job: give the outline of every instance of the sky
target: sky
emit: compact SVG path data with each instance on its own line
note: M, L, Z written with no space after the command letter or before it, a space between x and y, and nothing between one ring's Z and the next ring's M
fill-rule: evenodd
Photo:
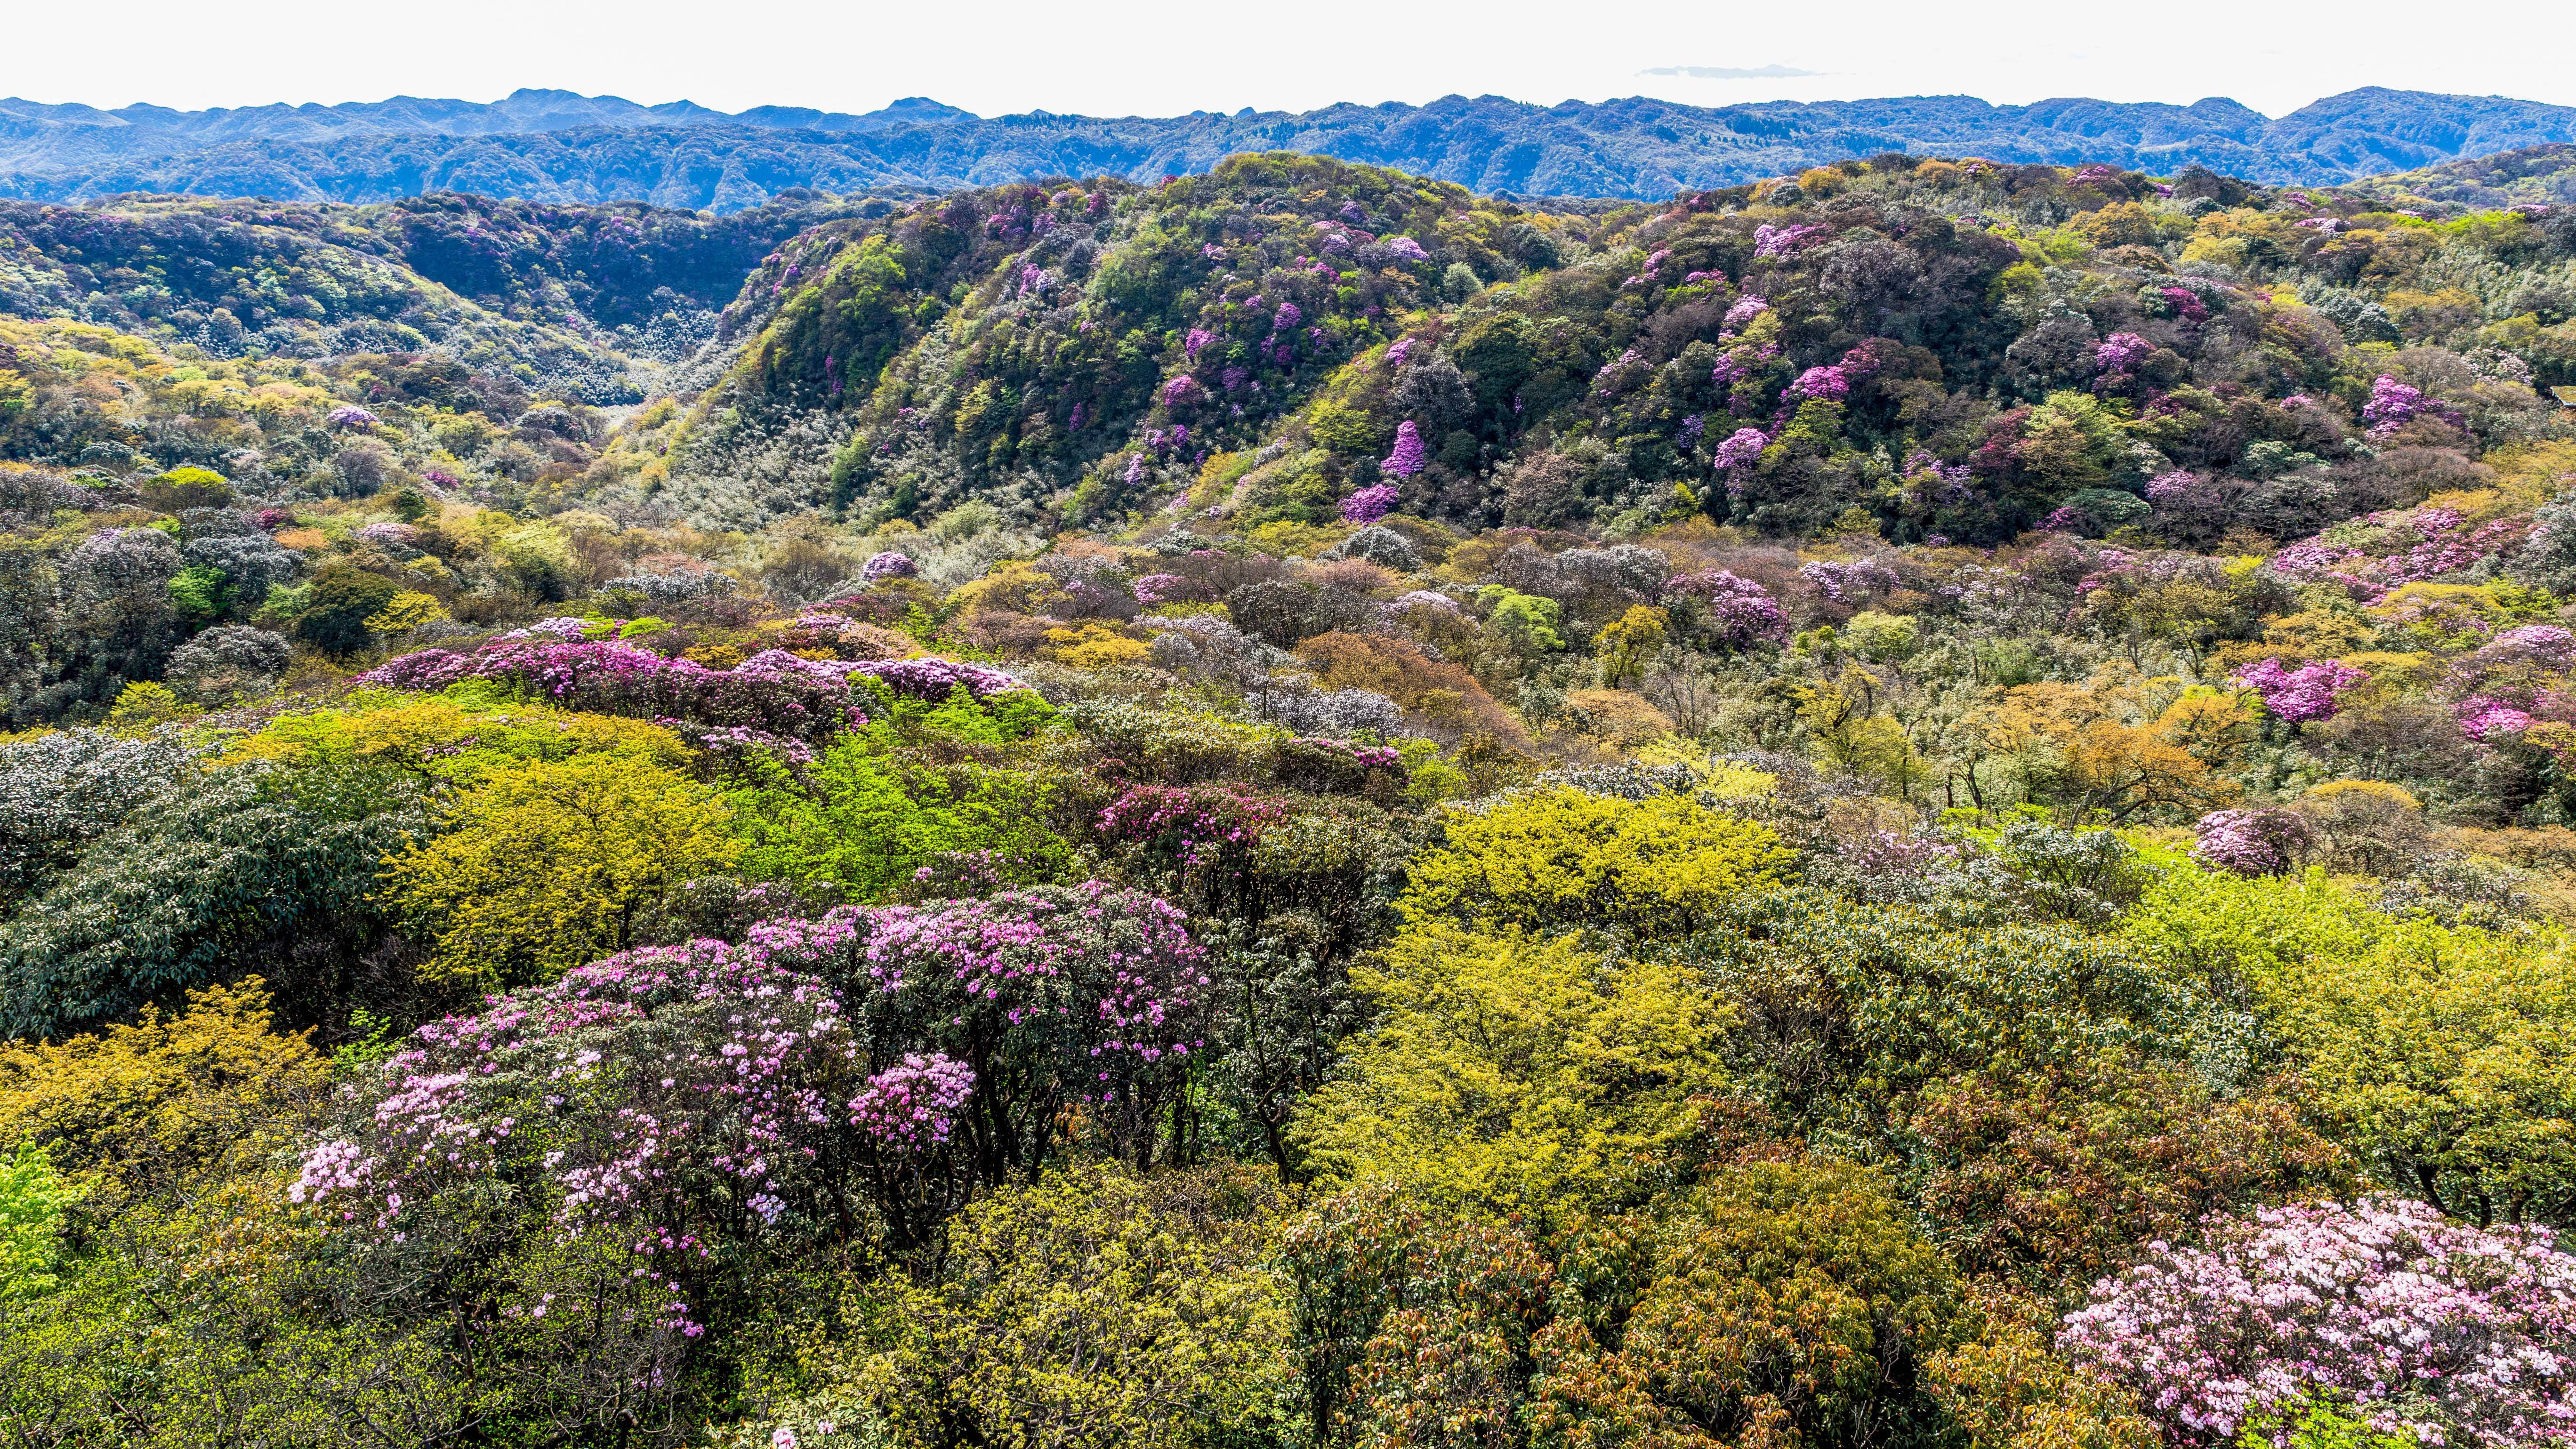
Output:
M1035 109L1111 116L1311 107L1492 93L1542 104L1643 94L1696 104L1960 93L2013 104L2060 96L2180 103L2226 95L2273 116L2363 84L2576 103L2576 69L2564 62L2576 25L2563 5L2516 0L2455 0L2442 6L2179 0L2147 9L2067 3L1772 3L1756 6L1641 0L1586 5L1400 0L1397 4L1267 5L1145 0L881 4L874 0L772 0L750 8L698 0L443 0L434 7L348 5L345 0L120 0L111 22L90 6L32 5L13 15L0 63L0 95L112 107L141 101L182 108L382 99L397 94L490 101L521 87L557 88L651 103L683 99L729 111L767 103L859 112L917 94L990 116ZM1689 71L1765 71L1734 79Z

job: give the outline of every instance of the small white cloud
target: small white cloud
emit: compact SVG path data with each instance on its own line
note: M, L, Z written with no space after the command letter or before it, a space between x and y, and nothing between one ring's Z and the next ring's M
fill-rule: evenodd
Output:
M1752 68L1689 66L1669 66L1652 68L1638 73L1647 76L1666 76L1702 79L1771 79L1819 76L1825 73L1770 64Z

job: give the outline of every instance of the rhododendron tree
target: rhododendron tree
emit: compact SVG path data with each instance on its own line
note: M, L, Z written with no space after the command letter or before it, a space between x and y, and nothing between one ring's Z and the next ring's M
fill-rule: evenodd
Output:
M1742 649L1758 642L1775 642L1785 634L1785 621L1777 601L1761 586L1720 568L1677 576L1666 585L1669 594L1695 601L1697 618L1726 647Z
M519 1296L581 1297L580 1310L624 1314L636 1333L672 1352L738 1308L745 1275L856 1235L853 1196L871 1200L898 1244L918 1244L960 1200L1045 1161L1068 1126L1141 1163L1152 1159L1162 1115L1204 1043L1202 953L1168 903L1096 883L830 914L753 926L740 946L707 940L626 952L425 1026L346 1097L335 1125L305 1153L290 1198L313 1208L391 1270L438 1261L463 1284L484 1272L531 1274ZM627 1254L639 1272L586 1283L546 1283L528 1255L549 1238Z
M2337 710L2337 695L2369 679L2367 672L2333 661L2317 661L2286 670L2277 659L2267 658L2235 675L2236 684L2259 693L2272 715L2293 724L2331 719Z
M918 564L905 553L890 550L879 552L868 559L862 569L862 581L872 584L886 579L915 577L918 573Z
M1424 446L1415 423L1409 419L1401 423L1390 456L1381 462L1382 471L1400 478L1408 478L1423 471L1427 461Z
M2375 378L2369 398L2362 411L2360 420L2376 434L2388 434L2419 417L2432 417L2460 426L2463 422L2459 410L2383 373Z
M1391 485L1378 484L1357 490L1342 501L1340 512L1344 521L1364 525L1375 522L1393 510L1399 491ZM1415 444L1418 466L1420 446L1416 435ZM1413 424L1406 422L1403 429L1410 430ZM1393 471L1393 459L1389 459L1389 471ZM1399 436L1398 449L1402 449L1402 435Z
M2214 866L2245 876L2278 875L2288 870L2313 838L2304 818L2293 810L2277 808L2219 810L2202 816L2196 825L2195 857Z
M1825 597L1838 603L1846 602L1895 589L1900 583L1898 576L1884 564L1867 558L1846 562L1826 560L1809 562L1801 566L1799 574Z
M1842 401L1849 393L1849 381L1843 370L1837 366L1826 366L1806 369L1790 386L1788 395L1799 398L1826 401Z
M2576 1263L2544 1228L2480 1229L2450 1222L2421 1202L2377 1197L2355 1205L2307 1204L2212 1220L2205 1247L2187 1248L2156 1242L2140 1265L2094 1284L2088 1305L2066 1317L2060 1349L2128 1383L2179 1444L2228 1445L2242 1426L2319 1394L2354 1404L2375 1430L2425 1443L2502 1449L2576 1441Z
M491 680L524 689L568 709L651 718L668 718L715 726L741 726L791 738L818 740L854 723L846 680L841 675L766 668L715 670L686 659L671 659L620 641L532 637L494 641L469 652L430 649L396 658L359 678L365 684L434 692L468 680Z
M973 1071L976 1087L958 1110L952 1145L958 1154L948 1198L1049 1160L1061 1131L1076 1121L1114 1154L1144 1166L1155 1160L1160 1122L1206 1042L1207 964L1179 909L1158 898L1096 882L1001 893L982 899L882 907L866 913L868 935L849 971L852 993L873 1038L916 1052L941 1052ZM906 1207L917 1229L927 1207Z

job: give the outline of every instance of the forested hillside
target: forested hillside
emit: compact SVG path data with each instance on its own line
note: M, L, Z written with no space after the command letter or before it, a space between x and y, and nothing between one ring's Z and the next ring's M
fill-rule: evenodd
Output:
M803 196L732 215L436 197L365 207L153 200L0 215L0 1421L23 1445L559 1445L2013 1449L2540 1447L2576 1438L2576 1098L2576 412L2576 209L2443 191L2420 175L2303 191L2224 176L1883 154L1649 204L1512 201L1367 165L1274 152L1151 185L1095 175L919 195Z

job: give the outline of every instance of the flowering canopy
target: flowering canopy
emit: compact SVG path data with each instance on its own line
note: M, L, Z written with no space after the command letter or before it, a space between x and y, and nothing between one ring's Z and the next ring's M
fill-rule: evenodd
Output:
M1341 502L1341 515L1344 521L1363 525L1375 522L1391 511L1398 497L1398 490L1391 485L1379 484L1357 490Z
M1425 450L1416 425L1409 419L1400 424L1391 455L1380 464L1386 473L1402 478L1410 477L1421 472L1426 465Z
M2429 1444L2521 1446L2576 1440L2576 1257L2559 1252L2550 1229L2482 1230L2448 1222L2423 1202L2378 1197L2353 1206L2328 1203L2260 1210L2246 1218L2213 1220L2207 1247L2195 1249L2152 1243L2146 1263L2093 1285L2090 1304L2064 1320L2060 1348L2130 1384L2181 1443L2223 1444L2262 1411L2290 1407L2320 1389L2356 1401L2382 1433L2408 1433Z
M2331 718L2337 710L2336 695L2368 680L2367 672L2332 661L2314 661L2293 670L2283 668L2278 659L2266 658L2235 675L2236 683L2261 695L2272 715L2294 724Z

